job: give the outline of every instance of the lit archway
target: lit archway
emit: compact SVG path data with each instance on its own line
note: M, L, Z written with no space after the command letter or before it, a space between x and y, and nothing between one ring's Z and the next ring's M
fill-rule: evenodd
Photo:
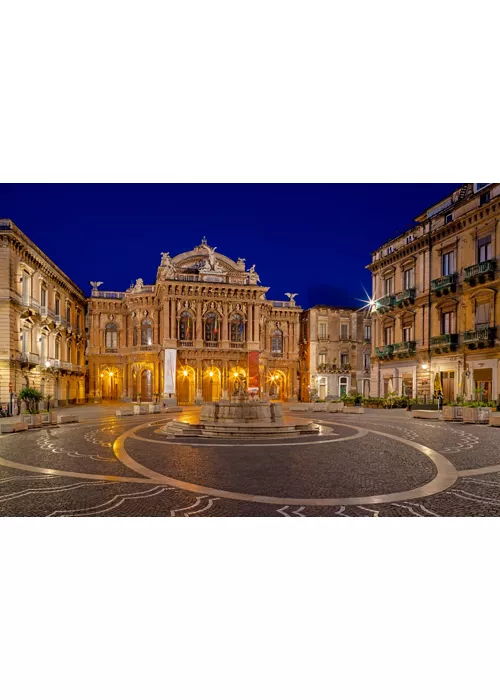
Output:
M269 396L271 400L285 400L287 393L287 378L285 373L282 370L270 369L266 381Z
M144 369L141 374L141 389L140 393L141 397L141 401L152 401L152 373L150 369Z
M179 404L189 405L194 403L195 391L195 372L194 368L188 365L182 365L177 372L177 398Z
M214 366L208 366L203 373L203 400L207 402L220 401L221 383L221 374L220 369Z
M247 380L247 373L245 369L240 366L234 366L229 370L228 377L228 385L229 397L234 393L238 381L241 385L241 380Z

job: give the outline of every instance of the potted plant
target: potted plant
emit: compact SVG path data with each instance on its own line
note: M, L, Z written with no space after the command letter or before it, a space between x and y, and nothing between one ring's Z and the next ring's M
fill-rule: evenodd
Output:
M442 419L446 421L463 421L463 410L464 398L461 396L457 396L456 400L447 405L442 406Z
M491 413L491 409L485 402L477 401L471 401L463 406L463 423L488 423Z
M23 415L23 422L28 424L31 427L40 427L42 422L39 410L39 403L43 398L42 393L34 388L30 387L25 387L19 392L18 397L20 400L25 402L26 407L26 411Z

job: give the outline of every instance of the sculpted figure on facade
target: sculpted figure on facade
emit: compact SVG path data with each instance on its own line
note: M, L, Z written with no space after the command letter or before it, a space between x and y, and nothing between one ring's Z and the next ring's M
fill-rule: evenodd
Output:
M291 306L295 306L296 304L296 302L294 300L297 295L298 297L298 293L288 293L288 292L284 294L289 298L290 307Z
M162 253L161 264L160 279L163 280L173 276L175 273L175 268L171 258L168 252L166 253Z
M253 264L248 270L249 276L249 280L250 284L256 284L260 283L260 278L258 274L255 270L255 264Z
M138 278L132 290L132 291L137 292L141 292L144 285L143 280L142 278Z

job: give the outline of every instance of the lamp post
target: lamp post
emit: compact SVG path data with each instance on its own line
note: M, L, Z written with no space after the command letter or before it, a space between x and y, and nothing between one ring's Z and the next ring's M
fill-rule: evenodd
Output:
M429 369L429 365L425 362L423 363L422 363L421 367L423 371L427 371ZM427 401L427 394L424 390L424 405ZM425 379L426 383L430 382L429 381L429 379ZM429 389L430 391L430 386Z

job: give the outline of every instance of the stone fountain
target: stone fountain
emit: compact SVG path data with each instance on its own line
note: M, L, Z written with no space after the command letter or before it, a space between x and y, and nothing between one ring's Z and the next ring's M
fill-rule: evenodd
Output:
M307 420L300 422L287 422L283 415L282 404L258 399L248 394L245 378L237 378L235 382L234 390L230 400L224 400L202 405L199 423L180 420L170 421L162 430L165 434L181 437L186 437L253 438L263 438L292 437L305 434L316 435L319 431L319 427Z

